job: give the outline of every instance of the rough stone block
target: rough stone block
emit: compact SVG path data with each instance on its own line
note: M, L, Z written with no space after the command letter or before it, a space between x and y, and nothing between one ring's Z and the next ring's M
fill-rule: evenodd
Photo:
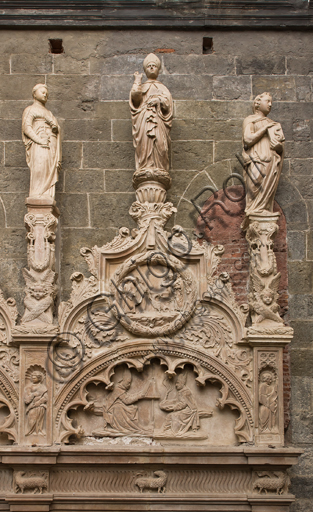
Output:
M104 191L104 172L93 169L94 170L65 170L65 193L82 193L97 192Z
M132 123L130 119L125 120L125 119L121 120L113 120L112 123L112 135L113 141L131 141L133 140L132 133Z
M291 174L302 175L311 175L313 167L313 158L311 159L300 159L302 158L297 159L291 158L290 163L290 172Z
M234 102L224 101L191 101L193 100L181 101L174 101L175 114L173 118L190 119L238 119L242 120L249 115L252 113L251 105L251 101L247 102L239 101Z
M11 141L5 142L5 146L4 161L6 167L27 167L25 153L25 149L24 145L22 141Z
M62 127L63 140L72 141L89 141L111 140L111 123L107 120L65 120Z
M222 57L219 55L214 54L202 55L188 55L164 54L163 61L164 62L163 71L172 74L184 75L189 74L202 75L200 74L217 75L226 75L235 74L235 63L233 57Z
M89 73L89 60L82 60L71 57L64 54L55 54L54 57L54 73L61 74L81 74L85 75Z
M294 203L304 201L300 194L298 190L294 185L294 180L289 180L291 179L283 174L282 173L279 183L275 200L276 200L283 209L289 205Z
M186 119L174 119L171 134L172 140L192 140L196 139L201 140L241 140L242 132L242 122L239 120L203 120L196 119L192 120Z
M301 260L305 259L306 253L306 233L301 231L288 231L287 235L288 257L289 260Z
M32 96L32 90L34 86L38 83L45 83L45 77L42 75L28 75L22 78L16 75L2 75L0 83L0 100L28 100L31 104Z
M250 77L246 76L227 77L223 76L215 76L213 79L213 95L215 99L228 100L250 100L251 96L251 81Z
M43 74L52 73L53 58L52 54L39 55L35 55L26 53L20 53L11 55L11 73L25 74L36 73Z
M124 169L135 169L134 152L133 144L130 142L85 142L83 150L83 167L88 168L117 169L123 168Z
M209 165L213 162L213 142L203 141L187 141L183 142L179 141L172 142L172 165L173 169L201 170Z
M296 95L297 101L306 102L312 102L313 94L312 95L311 78L309 77L297 77L295 78L296 86Z
M95 108L95 117L102 119L130 119L131 118L129 104L128 99L123 101L101 101L96 103Z
M16 228L5 228L0 231L0 255L2 259L2 264L6 259L19 258L26 259L27 247L27 240L26 242L24 223Z
M4 120L0 119L0 136L1 140L7 141L10 140L21 140L21 120L12 120L8 119Z
M9 55L5 54L1 54L0 59L0 74L7 74L10 72L10 68Z
M124 55L116 55L112 57L91 57L90 62L90 74L113 75L124 75L128 74L132 75L136 71L143 73L143 62L145 55L128 54Z
M286 141L285 148L285 154L292 158L312 158L313 156L313 142L311 141L296 141L292 142L290 141Z
M131 170L105 170L105 192L116 192L117 190L120 192L135 192L132 185L132 181L133 171Z
M5 144L2 142L0 142L0 165L4 165L5 155Z
M0 118L4 120L17 120L20 124L20 128L21 126L22 115L25 108L32 103L31 98L27 100L22 100L18 101L16 100L12 100L0 101ZM20 138L21 136L21 130L20 132ZM49 103L50 106L50 100Z
M294 77L282 76L261 76L263 77L253 76L252 79L252 89L254 97L259 94L268 91L272 94L273 101L296 101L296 82Z
M170 91L174 99L185 99L208 100L212 99L213 77L208 75L162 75L161 81Z
M313 235L312 231L309 231L307 234L307 255L308 259L313 260Z
M103 195L99 194L90 194L91 227L112 227L119 228L123 226L129 227L131 228L136 227L136 223L131 219L128 213L131 205L135 200L135 193L107 193Z
M28 167L24 168L10 168L2 166L0 169L0 187L1 193L6 192L21 192L25 193L26 198L29 190L30 173Z
M263 56L259 57L254 55L250 56L248 51L247 54L236 59L236 73L239 75L285 75L285 57L280 55L271 55L267 57Z
M183 226L184 229L194 230L197 224L197 220L199 215L198 212L190 202L184 199L182 199L177 207L177 212L174 219L173 218L174 223Z
M128 100L133 81L133 77L129 75L117 76L107 75L103 75L98 79L101 80L100 85L100 91L99 96L100 100ZM94 75L95 77L98 75Z
M49 91L49 97L53 100L61 98L67 98L70 100L89 100L98 99L99 97L100 78L93 75L77 75L73 81L73 75L49 75L47 78L47 84Z
M4 206L6 214L6 227L18 227L24 226L24 216L26 212L25 201L25 194L21 193L6 193L2 195L2 199Z
M298 141L309 141L311 138L310 128L310 124L308 120L297 120L295 121L294 121L292 126L293 134L293 140ZM284 133L285 135L285 130Z
M63 169L70 168L81 168L82 156L82 142L62 142L62 165Z
M313 299L312 295L308 294L298 294L290 297L289 302L290 320L302 319L313 319Z
M291 294L304 293L309 293L313 292L313 262L298 261L296 262L289 262L288 268L289 270L289 290Z
M205 31L199 32L195 35L192 31L171 30L165 32L161 30L146 31L142 30L131 30L131 36L128 30L114 30L106 32L97 43L96 55L106 57L112 57L116 55L131 54L137 55L140 54L144 57L151 52L156 52L162 59L162 53L157 50L168 49L174 50L175 54L202 54L202 38L207 35Z
M294 184L297 188L304 199L313 199L313 176L295 176L293 180L294 180Z
M303 320L299 321L290 321L291 328L292 326L294 330L294 337L292 343L292 348L313 348L313 321L307 320Z
M299 55L295 57L287 57L287 74L290 75L312 75L313 73L313 61L312 56L309 55L304 57Z
M215 143L215 149L214 156L215 162L221 161L223 160L236 158L235 154L241 154L242 150L242 147L241 142L221 141Z
M87 194L72 194L59 193L55 195L58 207L62 213L61 224L62 226L73 227L84 227L89 225L88 213Z
M301 202L292 204L291 205L283 206L283 211L285 215L289 229L294 231L307 229L308 221L308 217L306 205L303 199Z
M193 170L191 171L180 170L176 171L171 169L172 184L171 189L167 193L167 199L173 202L175 207L176 206L181 196L183 196L188 188L190 184L195 178L199 172Z

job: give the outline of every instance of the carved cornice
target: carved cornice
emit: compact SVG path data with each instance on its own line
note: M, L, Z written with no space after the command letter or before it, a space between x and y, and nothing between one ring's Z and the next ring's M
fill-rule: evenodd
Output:
M296 28L311 27L313 16L309 0L298 2L294 0L259 1L243 0L222 2L203 0L174 0L170 2L160 0L130 1L124 2L97 0L87 2L83 0L67 0L66 5L58 0L46 0L44 8L40 0L12 0L7 2L2 0L0 4L1 9L0 26L21 26L25 27L36 26L99 27L145 27L149 22L149 28L207 28L226 27L237 28L246 27L259 29L264 28Z

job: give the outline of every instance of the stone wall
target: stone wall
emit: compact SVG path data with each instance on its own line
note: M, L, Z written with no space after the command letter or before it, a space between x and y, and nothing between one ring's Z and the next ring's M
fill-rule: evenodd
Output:
M23 312L23 280L21 270L26 264L26 244L23 217L25 213L24 201L28 194L29 178L21 136L21 118L23 110L31 101L31 89L37 82L47 82L50 95L48 105L63 127L63 167L57 187L57 204L61 212L59 233L60 261L60 299L67 300L71 286L70 276L75 271L88 272L78 250L84 246L102 245L113 238L121 226L135 227L127 212L135 197L131 182L134 163L128 97L134 71L141 71L143 59L147 53L157 50L164 66L159 79L169 87L175 101L175 118L172 131L172 172L173 184L167 198L179 209L172 223L183 225L191 236L198 216L190 200L207 185L221 190L224 179L234 172L242 172L235 155L241 148L241 122L251 111L251 100L257 93L268 91L273 95L272 119L281 121L286 138L286 160L276 200L286 216L289 271L289 319L296 332L290 349L292 376L291 423L287 432L287 442L305 448L305 454L294 471L292 492L298 497L292 511L310 511L313 494L311 481L313 476L313 348L313 239L312 235L313 209L312 191L313 133L312 47L313 36L310 32L244 31L149 31L141 30L91 31L3 30L0 34L1 49L0 64L0 234L1 276L0 285L6 296L15 296L21 314ZM64 54L54 55L49 53L49 41L52 37L63 39ZM213 53L202 54L203 36L213 37ZM198 201L202 205L211 193L207 191Z

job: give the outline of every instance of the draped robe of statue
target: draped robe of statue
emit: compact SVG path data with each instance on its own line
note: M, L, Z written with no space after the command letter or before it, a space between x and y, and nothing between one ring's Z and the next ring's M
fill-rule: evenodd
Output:
M173 114L173 104L172 97L167 87L157 80L149 79L141 86L142 98L139 106L135 107L132 98L132 90L130 94L130 104L132 119L132 128L135 151L136 170L147 169L157 169L169 171L170 132ZM159 105L149 106L149 101L156 96L160 101Z
M260 129L271 122L268 118L257 113L245 118L243 125L243 157L245 165L244 175L246 187L246 215L253 214L261 214L265 212L273 212L274 199L282 169L284 152L284 136L279 122L273 126L263 135L259 141L253 143L254 134ZM275 145L275 149L271 149L271 139Z
M262 431L271 431L275 430L276 424L277 402L278 397L276 385L272 383L262 382L259 387L259 401L260 405L259 412L259 418L260 426Z
M22 136L26 151L26 158L27 164L30 169L30 186L29 197L50 197L54 198L55 192L55 183L57 182L61 159L61 147L60 128L56 119L49 110L38 102L34 102L34 104L26 108L23 114L22 121ZM43 139L50 138L49 149L40 145Z
M163 426L163 431L171 431L173 435L181 436L187 433L191 428L194 432L200 428L200 423L198 407L192 394L188 387L185 386L177 392L177 396L172 399L166 399L160 402L160 408L167 412L171 411Z
M26 436L33 434L44 434L44 423L47 405L47 387L41 382L36 383L32 383L25 387L24 398L25 404L27 405L26 409L26 413L28 420L28 430Z

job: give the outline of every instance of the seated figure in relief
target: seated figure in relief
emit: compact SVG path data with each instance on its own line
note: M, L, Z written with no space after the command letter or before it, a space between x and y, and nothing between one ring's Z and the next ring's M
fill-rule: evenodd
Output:
M139 392L133 393L129 391L132 381L132 376L130 370L125 370L123 377L115 386L113 390L107 397L106 401L103 406L103 412L104 428L93 432L93 435L100 437L122 435L146 435L152 432L145 429L140 423L138 415L138 408L135 404L141 399L145 399L150 384L149 380L146 384ZM88 409L93 410L94 403L90 403Z
M141 84L142 75L137 72L134 74L135 78L130 94L130 106L132 118L132 124L133 140L135 149L136 171L153 170L169 171L170 132L173 114L173 103L171 94L165 85L157 80L161 65L161 63L157 56L153 54L149 54L145 59L143 65L147 78L146 82Z
M35 198L48 197L54 199L55 193L55 185L58 179L58 174L61 167L61 147L60 128L56 119L50 111L45 107L48 97L48 90L46 84L37 84L32 91L34 103L25 109L22 118L22 136L26 151L26 158L27 164L30 169L30 187L29 196Z
M190 431L194 433L200 429L200 417L209 417L213 415L213 411L209 410L199 410L195 399L191 391L187 386L187 373L182 373L178 375L175 386L176 388L176 395L169 399L169 395L173 390L172 385L165 380L164 384L168 389L166 396L159 404L160 409L169 413L169 414L163 425L163 433L167 433L171 437L177 437L186 435Z
M254 99L254 114L249 116L244 120L243 127L243 156L245 167L244 172L244 176L246 188L246 215L255 214L265 214L273 212L274 200L282 169L284 152L284 136L280 124L271 120L267 117L271 110L272 102L272 98L269 93L265 92Z

